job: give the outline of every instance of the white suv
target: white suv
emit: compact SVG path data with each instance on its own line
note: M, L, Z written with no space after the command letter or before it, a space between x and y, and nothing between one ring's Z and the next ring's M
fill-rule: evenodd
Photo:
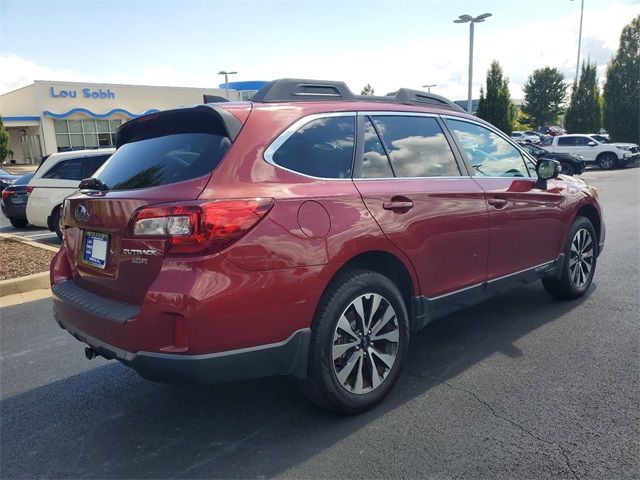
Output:
M542 141L541 146L550 152L555 153L567 153L582 156L584 161L588 163L597 163L601 169L610 169L617 166L622 167L639 157L638 146L634 144L624 144L624 147L620 145L603 143L588 135L582 134L571 134L552 137Z
M109 149L84 150L56 153L51 155L42 163L29 183L27 187L28 198L26 212L28 222L35 226L46 227L55 232L61 238L61 234L59 226L59 208L66 197L77 191L80 181L91 176L115 151L114 147Z

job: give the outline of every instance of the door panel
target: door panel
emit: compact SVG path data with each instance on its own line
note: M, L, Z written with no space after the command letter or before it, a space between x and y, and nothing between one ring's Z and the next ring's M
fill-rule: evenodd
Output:
M532 178L533 166L526 162L517 148L501 134L475 122L449 119L446 123L452 131L472 168L474 179L485 193L489 215L490 237L487 275L490 280L524 270L556 259L561 251L564 233L563 206L565 202L564 182L549 181L547 191L536 186L537 178Z
M488 217L482 189L469 177L458 179L442 179L434 178L422 179L354 180L368 209L391 242L406 253L415 267L420 283L422 295L431 298L483 282L486 278L486 266L488 251ZM389 208L388 202L396 203L399 208ZM412 202L412 208L407 208L406 202Z
M563 183L550 181L546 191L536 187L534 179L492 178L474 178L486 193L489 212L490 232L490 243L488 263L488 280L493 279L542 264L555 259L562 249L565 220L562 207L564 202Z

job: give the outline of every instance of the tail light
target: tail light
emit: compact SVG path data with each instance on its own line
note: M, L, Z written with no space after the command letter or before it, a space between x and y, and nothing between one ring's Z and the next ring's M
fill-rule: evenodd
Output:
M28 194L29 196L32 192L34 188L33 186L29 185L28 185L26 189L27 196Z
M256 198L219 201L196 201L153 205L139 209L133 214L129 227L129 234L133 236L154 238L163 237L167 239L167 253L175 255L212 253L222 249L240 238L253 228L269 211L273 207L274 199Z
M5 200L12 194L12 190L11 192L8 188L4 188L6 189L2 190L2 199Z

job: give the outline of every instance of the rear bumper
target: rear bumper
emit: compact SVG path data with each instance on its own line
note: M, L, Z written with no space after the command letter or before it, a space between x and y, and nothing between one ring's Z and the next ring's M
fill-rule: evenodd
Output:
M117 360L137 371L144 378L161 382L184 384L221 383L275 375L291 375L302 379L306 376L309 345L312 330L305 328L297 331L281 342L229 351L198 355L191 355L151 352L130 352L106 343L91 336L66 320L71 309L77 309L79 314L107 312L109 307L108 303L121 303L105 299L103 305L95 305L95 299L79 294L74 299L70 299L68 293L60 290L69 290L69 285L61 289L58 284L53 287L54 315L58 324L76 338L89 346L105 358ZM118 322L121 315L111 312L111 317L102 317L103 322ZM123 312L122 305L114 305ZM63 285L71 282L62 282Z
M26 205L23 204L19 205L5 205L5 202L1 202L0 205L3 214L8 218L22 219L26 219Z
M193 384L221 383L275 375L291 375L303 379L306 375L310 332L309 328L300 329L281 342L215 353L194 355L138 351L132 352L113 346L91 336L66 319L79 315L89 315L106 323L119 323L136 308L111 300L102 298L73 286L72 282L66 281L52 286L54 305L54 316L59 325L80 341L86 344L105 358L117 360L137 371L144 378L168 383Z

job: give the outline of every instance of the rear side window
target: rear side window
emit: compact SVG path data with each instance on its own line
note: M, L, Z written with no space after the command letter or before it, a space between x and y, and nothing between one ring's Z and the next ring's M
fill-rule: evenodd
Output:
M98 156L93 156L85 158L85 177L91 177L96 170L108 159L110 155L102 155Z
M315 177L326 178L349 178L351 174L351 167L354 153L355 133L355 116L340 116L316 119L304 125L286 140L272 155L272 161L277 165L299 173Z
M62 160L51 167L42 177L48 179L75 180L81 181L84 177L83 162L85 158L73 158L75 159Z
M558 139L558 146L574 146L576 145L576 141L575 137L563 137Z
M104 182L110 190L124 190L145 188L175 183L199 177L211 173L220 162L232 144L218 119L211 114L189 111L166 114L124 127L127 142L118 149L94 176Z
M422 177L459 176L460 172L449 144L441 128L436 119L431 117L403 116L374 116L373 121L382 139L385 149L389 153L392 167L396 177Z

